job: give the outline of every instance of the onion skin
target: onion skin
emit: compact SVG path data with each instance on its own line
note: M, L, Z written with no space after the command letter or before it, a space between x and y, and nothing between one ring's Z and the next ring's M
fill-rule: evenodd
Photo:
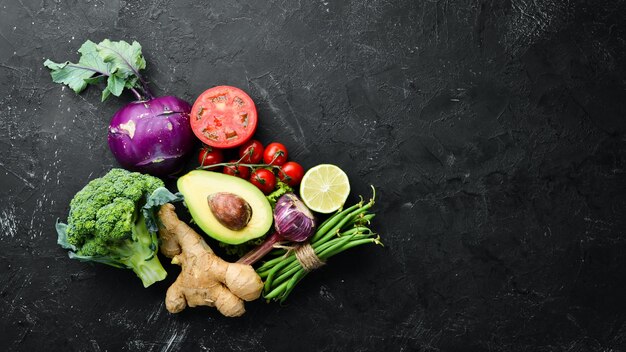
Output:
M315 231L315 218L310 211L297 196L292 193L287 193L280 197L277 202L274 212L275 228L278 233L286 240L297 242L305 242Z
M181 169L186 155L193 149L195 138L190 126L189 117L191 106L185 101L173 96L166 96L142 101L131 102L117 111L113 117L109 126L108 142L111 152L122 166L127 169L157 176L164 176L172 174Z

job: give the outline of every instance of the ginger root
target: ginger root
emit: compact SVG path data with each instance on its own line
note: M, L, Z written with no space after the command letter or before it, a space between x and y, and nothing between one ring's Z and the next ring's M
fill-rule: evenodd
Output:
M160 247L161 253L172 259L172 263L181 265L181 272L176 280L167 291L165 303L168 311L172 313L178 313L187 307L204 306L216 307L223 315L231 317L241 316L245 312L244 301L256 300L260 295L263 287L263 283L260 277L250 265L226 262L216 255L199 234L178 218L173 205L168 203L161 207L158 214L162 225L158 231L162 242Z

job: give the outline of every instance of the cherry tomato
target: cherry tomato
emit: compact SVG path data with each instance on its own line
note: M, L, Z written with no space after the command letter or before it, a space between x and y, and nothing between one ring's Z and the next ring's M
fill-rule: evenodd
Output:
M265 148L263 160L265 164L278 165L278 166L282 165L287 161L288 155L287 149L284 145L280 143L275 142L270 144Z
M282 165L278 173L280 180L288 184L289 186L294 187L298 185L301 181L304 175L304 168L299 164L295 162L291 161Z
M224 166L223 173L226 174L246 179L250 176L250 170L248 167L242 166L234 167L236 166ZM228 163L235 163L238 161L236 160L232 160Z
M190 124L195 135L204 143L211 146L221 148L229 148L239 146L251 138L257 128L257 113L255 105L251 98L239 88L228 86L217 86L204 91L197 99L192 108L190 115Z
M200 151L198 159L200 166L208 166L224 162L223 161L223 154L221 149L213 148L209 146L204 146Z
M266 169L261 168L254 171L250 178L250 182L260 189L264 194L268 194L272 192L275 188L276 184L276 178L272 172Z
M242 158L242 162L246 163L255 164L259 163L263 158L264 148L261 142L254 140L250 140L240 146L239 152L239 156Z

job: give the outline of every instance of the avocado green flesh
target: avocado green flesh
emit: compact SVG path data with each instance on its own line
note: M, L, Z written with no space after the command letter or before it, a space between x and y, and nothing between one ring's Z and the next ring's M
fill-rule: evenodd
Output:
M262 236L267 233L273 223L272 209L270 203L262 192L254 185L243 179L220 173L202 170L194 170L179 178L177 182L178 189L183 195L187 206L196 224L209 236L221 242L229 244L239 244ZM219 192L229 192L237 195L247 201L252 209L252 215L249 222L243 229L236 231L229 229L221 224L215 217L208 206L207 196Z

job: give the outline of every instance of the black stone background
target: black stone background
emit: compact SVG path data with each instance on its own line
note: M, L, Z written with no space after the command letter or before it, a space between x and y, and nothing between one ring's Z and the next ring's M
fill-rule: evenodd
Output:
M52 1L0 0L0 344L3 350L181 351L626 351L626 248L624 211L626 207L626 73L626 5L624 1L509 0L197 1ZM140 41L148 62L147 76L158 94L174 94L192 102L205 89L222 83L242 87L256 101L261 118L257 137L264 141L281 140L305 167L332 162L349 172L354 196L369 193L369 184L377 185L380 198L375 226L387 247L363 247L332 259L328 266L305 278L284 306L257 301L248 305L245 317L230 320L207 308L189 309L178 315L168 314L163 303L165 291L179 269L168 265L168 279L145 290L131 272L73 261L55 244L54 220L66 217L70 197L87 182L117 165L105 144L108 120L131 96L99 103L100 91L90 88L80 96L52 82L43 59L75 60L81 42L106 38Z

